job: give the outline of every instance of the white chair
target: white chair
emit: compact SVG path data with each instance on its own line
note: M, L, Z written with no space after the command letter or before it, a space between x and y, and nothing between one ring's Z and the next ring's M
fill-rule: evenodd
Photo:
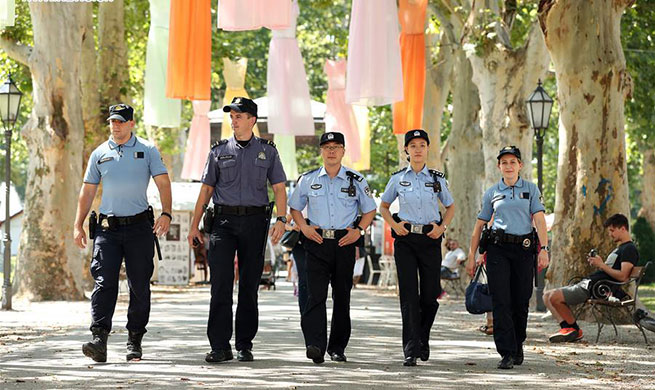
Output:
M396 277L395 262L393 257L386 255L382 255L379 260L380 268L382 272L379 279L378 286L383 287L394 285L396 284Z
M373 263L370 255L366 255L366 261L368 266L369 272L368 280L367 281L367 285L371 285L375 274L380 275L380 279L382 276L382 270L380 269L374 269Z

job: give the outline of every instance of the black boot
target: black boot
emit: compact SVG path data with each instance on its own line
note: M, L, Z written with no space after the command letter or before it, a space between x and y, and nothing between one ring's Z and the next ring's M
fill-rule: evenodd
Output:
M83 351L84 355L91 358L97 362L106 362L107 358L107 346L108 330L98 327L91 328L93 336L93 340L89 342L83 344Z
M126 356L127 361L138 359L142 358L142 349L141 344L144 333L143 332L139 333L128 331L127 353Z

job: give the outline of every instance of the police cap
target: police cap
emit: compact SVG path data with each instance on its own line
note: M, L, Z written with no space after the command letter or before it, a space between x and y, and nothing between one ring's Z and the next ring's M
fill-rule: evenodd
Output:
M235 97L230 104L223 107L223 111L227 113L233 110L240 113L248 113L258 118L258 111L257 104L252 100L248 98L244 97Z
M319 146L321 146L326 143L330 142L334 142L345 146L345 138L343 134L339 132L327 132L323 134L322 135L320 139Z
M405 147L408 146L409 142L413 139L418 138L422 138L426 140L429 146L430 142L429 137L426 131L425 131L421 129L414 129L416 130L411 130L405 133L405 141L404 143Z
M509 145L511 146L506 146L501 149L497 157L498 161L504 155L508 154L512 154L520 160L521 160L521 153L518 147L517 147L513 145Z
M113 105L109 107L109 116L106 120L118 120L122 122L125 122L133 120L133 113L134 111L132 107L126 104L119 104Z

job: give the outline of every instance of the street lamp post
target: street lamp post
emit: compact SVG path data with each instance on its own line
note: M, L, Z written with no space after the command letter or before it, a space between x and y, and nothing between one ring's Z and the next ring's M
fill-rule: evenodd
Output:
M11 143L12 131L18 115L22 94L13 81L10 76L0 87L0 119L4 127L5 143L5 188L6 192L5 211L5 234L3 239L4 247L4 258L3 269L4 281L2 289L2 309L7 310L12 310L11 259L10 216L10 179Z
M537 146L538 187L540 192L543 194L543 144L545 133L548 127L553 104L553 99L545 92L540 79L537 87L527 100L527 109L531 125L534 130ZM545 312L546 308L543 301L543 293L545 278L545 270L538 273L538 281L536 291L537 311Z

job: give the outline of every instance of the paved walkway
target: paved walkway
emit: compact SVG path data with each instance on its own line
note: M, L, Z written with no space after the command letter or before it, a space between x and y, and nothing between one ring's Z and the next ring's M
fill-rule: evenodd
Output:
M81 354L81 344L88 340L89 302L54 302L17 306L17 312L0 312L0 389L117 388L209 388L222 387L245 388L320 388L359 389L363 388L448 389L536 389L584 388L589 389L655 389L655 351L644 346L642 337L627 326L619 330L624 340L619 344L613 343L613 334L598 345L584 342L566 345L549 345L544 336L556 329L553 321L540 314L531 314L525 364L510 371L496 370L498 358L491 338L475 330L485 318L467 314L460 299L443 300L432 334L432 359L413 368L402 367L401 325L398 301L393 293L360 288L354 290L352 304L353 334L347 352L348 363L329 362L318 366L305 358L297 305L290 284L279 283L277 291L261 291L260 296L260 328L253 351L256 361L248 363L232 362L210 365L203 360L209 349L205 333L209 295L209 287L154 288L152 316L144 342L144 361L128 363L124 360L126 295L121 293L115 318L114 331L110 336L108 364L95 363ZM595 332L594 324L583 324L590 340Z

